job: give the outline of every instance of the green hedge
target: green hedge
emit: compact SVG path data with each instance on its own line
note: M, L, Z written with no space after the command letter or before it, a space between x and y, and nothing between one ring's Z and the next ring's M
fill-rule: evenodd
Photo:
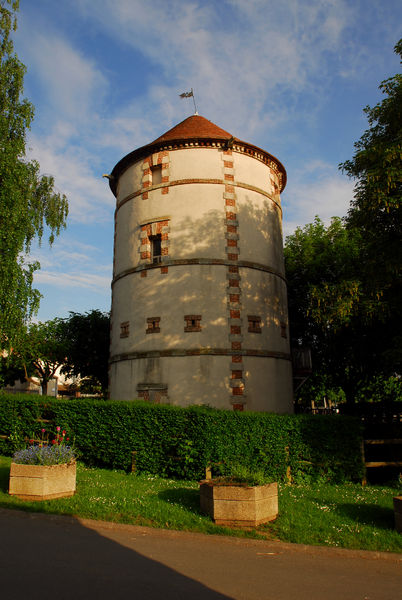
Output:
M78 457L88 464L129 470L131 466L132 452L136 451L136 468L141 471L172 477L203 478L207 464L223 473L234 463L261 470L267 475L278 480L285 480L289 469L294 480L325 478L330 481L359 480L362 475L362 467L360 446L362 437L359 421L353 417L306 415L278 415L263 413L243 413L200 407L183 408L165 405L153 405L138 401L126 402L74 399L67 400L25 395L0 394L0 437L0 453L10 455L25 437L40 437L41 427L54 430L57 425L66 430L75 441Z

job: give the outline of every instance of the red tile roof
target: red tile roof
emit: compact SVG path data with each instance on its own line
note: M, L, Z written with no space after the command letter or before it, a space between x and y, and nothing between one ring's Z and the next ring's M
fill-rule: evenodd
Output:
M241 146L241 151L253 156L257 156L267 164L271 161L276 162L277 167L282 174L281 191L283 190L286 184L286 170L277 158L267 152L249 143L240 140L202 116L196 115L192 115L163 134L152 142L134 150L121 159L115 166L111 174L111 178L109 184L112 191L116 196L117 183L121 173L132 164L141 158L165 148L174 149L187 145L187 139L191 145L201 143L201 145L219 145L223 143L226 144L226 140L233 145L233 143Z
M232 135L205 118L198 115L192 115L174 127L152 142L152 144L174 140L180 140L197 138L198 139L214 139L218 138L223 139L230 139Z

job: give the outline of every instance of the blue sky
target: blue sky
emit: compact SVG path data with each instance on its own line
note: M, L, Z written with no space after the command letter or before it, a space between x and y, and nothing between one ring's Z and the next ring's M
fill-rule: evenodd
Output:
M353 144L368 126L362 108L380 101L379 83L399 71L401 65L392 48L401 36L402 6L400 0L76 0L21 0L15 43L16 52L27 67L25 94L35 105L35 120L28 138L29 156L39 161L42 173L54 175L57 189L68 195L70 210L67 227L50 249L46 242L31 252L42 264L34 280L43 295L38 320L67 316L69 311L83 312L96 308L109 311L112 265L114 198L101 174L110 172L119 159L137 147L146 144L193 113L193 102L177 95L194 87L199 113L242 140L248 141L276 155L287 168L288 184L282 196L285 234L291 233L296 226L311 222L317 214L327 223L332 215L346 215L354 184L338 171L338 164L353 156Z

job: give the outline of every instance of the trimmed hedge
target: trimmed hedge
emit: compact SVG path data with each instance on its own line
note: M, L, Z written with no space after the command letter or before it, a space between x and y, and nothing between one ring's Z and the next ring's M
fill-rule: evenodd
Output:
M0 453L9 455L28 438L40 438L41 427L54 431L57 425L66 430L75 441L78 457L88 464L127 470L131 469L132 453L136 451L136 470L167 476L195 479L203 478L207 464L224 474L233 463L261 470L276 480L286 480L289 469L294 480L324 478L329 481L360 480L362 475L361 442L362 438L360 422L354 417L306 415L278 415L265 413L235 412L202 407L184 408L166 405L153 405L139 401L129 402L74 399L68 400L12 394L0 394L0 437Z

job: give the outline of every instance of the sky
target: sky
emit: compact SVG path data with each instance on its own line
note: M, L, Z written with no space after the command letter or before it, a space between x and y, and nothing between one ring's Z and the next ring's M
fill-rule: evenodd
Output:
M327 224L332 216L345 216L352 198L354 183L338 170L338 164L353 157L354 145L368 126L363 108L381 101L380 82L400 71L399 59L392 50L401 37L402 3L396 0L185 0L21 0L17 31L14 35L15 51L26 66L25 95L35 106L35 119L28 136L28 156L40 162L41 173L54 175L57 190L67 195L69 203L68 224L50 248L46 241L32 250L32 257L40 261L41 269L35 274L35 285L43 295L37 319L43 321L57 317L67 317L70 311L82 313L95 309L110 311L115 199L102 175L111 172L115 164L129 152L153 140L195 112L192 99L181 99L178 94L194 89L198 113L237 137L260 147L277 157L287 169L288 183L282 195L284 236L313 221L316 214Z

